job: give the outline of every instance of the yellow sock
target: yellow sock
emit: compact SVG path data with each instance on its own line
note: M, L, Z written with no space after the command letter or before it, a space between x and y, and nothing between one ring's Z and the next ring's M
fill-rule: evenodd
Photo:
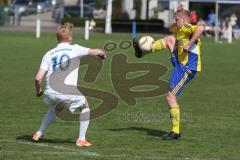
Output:
M153 42L152 51L160 51L166 48L166 45L163 39L158 39L160 40L157 40Z
M179 134L180 130L179 132L180 124L180 111L179 106L175 106L174 108L170 109L170 112L172 124L172 131L175 133Z

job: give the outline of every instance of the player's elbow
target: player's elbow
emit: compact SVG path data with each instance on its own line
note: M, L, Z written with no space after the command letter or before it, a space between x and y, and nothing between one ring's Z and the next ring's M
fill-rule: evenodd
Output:
M39 84L40 83L42 82L42 78L38 76L36 76L35 79L35 83Z
M41 83L43 78L44 78L44 77L46 73L46 71L41 69L40 69L37 73L35 77L35 82L37 83Z

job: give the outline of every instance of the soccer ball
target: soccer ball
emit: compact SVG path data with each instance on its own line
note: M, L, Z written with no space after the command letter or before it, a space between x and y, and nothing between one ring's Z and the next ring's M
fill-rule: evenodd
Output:
M150 36L145 36L140 38L138 44L139 42L139 48L143 51L148 52L152 50L152 45L154 41L154 39Z

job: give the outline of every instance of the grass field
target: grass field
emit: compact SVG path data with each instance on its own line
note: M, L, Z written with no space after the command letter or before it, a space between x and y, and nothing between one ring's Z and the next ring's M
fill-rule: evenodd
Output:
M239 124L240 120L240 102L239 98L240 94L240 69L239 65L240 53L240 41L236 41L232 44L216 44L210 39L203 39L202 46L202 57L203 67L202 72L190 84L179 98L179 102L183 113L186 117L182 124L182 139L178 141L165 141L161 137L168 132L170 128L170 122L166 119L160 119L157 115L168 115L168 110L163 96L148 98L138 98L136 107L129 107L119 98L119 103L116 109L112 112L100 118L91 121L88 133L88 137L95 146L85 149L81 149L75 146L75 141L78 135L79 125L75 123L64 122L58 119L47 129L45 137L43 141L39 143L35 143L31 141L31 135L38 128L47 108L42 101L43 98L36 98L33 82L34 75L39 67L43 53L57 44L53 33L44 33L41 39L35 39L33 33L0 32L0 68L1 77L0 82L1 86L0 99L0 159L22 159L27 160L36 159L113 159L163 159L170 160L175 159L184 160L188 160L192 159L197 160L240 159L240 128ZM79 85L98 89L109 92L119 97L115 91L110 81L111 56L120 52L118 50L110 52L99 77L95 83L87 83L83 81L83 72L80 73ZM75 34L75 42L92 47L103 47L104 43L108 40L119 42L122 40L129 40L130 35L114 35L108 36L100 34L92 35L91 40L87 42L80 38L80 35ZM128 62L156 62L168 66L169 70L164 79L168 79L171 67L170 61L168 59L169 54L156 54L147 56L140 60L135 59L133 55L133 51L131 49L124 51L128 56ZM90 106L95 107L99 101L89 98Z

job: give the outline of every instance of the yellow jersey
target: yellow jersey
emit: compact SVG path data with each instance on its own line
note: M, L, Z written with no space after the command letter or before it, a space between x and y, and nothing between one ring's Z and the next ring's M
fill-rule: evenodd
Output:
M188 44L192 36L198 27L199 26L189 24L185 24L181 27L183 28L178 28L176 24L173 24L172 28L171 29L173 33L176 38L177 42L177 46L178 52L177 57L179 62L183 65L189 68L189 70L200 71L201 71L201 62L200 51L201 43L199 37L198 39L192 46L189 50L190 51L185 51L184 48L184 46Z

